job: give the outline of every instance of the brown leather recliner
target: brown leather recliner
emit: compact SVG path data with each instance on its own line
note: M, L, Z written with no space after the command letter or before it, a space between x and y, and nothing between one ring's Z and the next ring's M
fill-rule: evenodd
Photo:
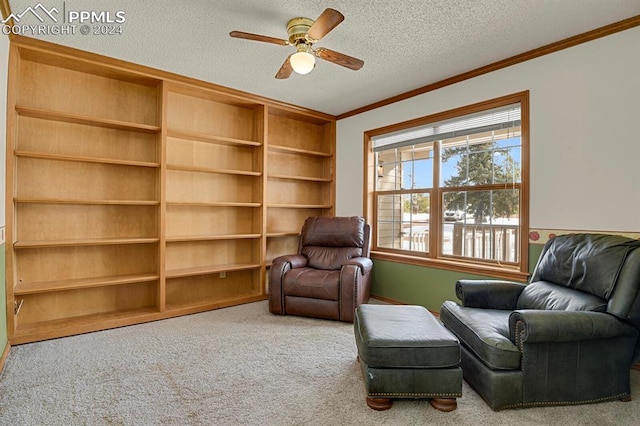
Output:
M269 307L271 313L283 315L287 314L353 322L355 308L360 304L367 303L370 293L371 272L373 264L369 258L370 252L370 227L362 217L310 217L305 221L299 241L298 254L279 256L273 260L269 275Z

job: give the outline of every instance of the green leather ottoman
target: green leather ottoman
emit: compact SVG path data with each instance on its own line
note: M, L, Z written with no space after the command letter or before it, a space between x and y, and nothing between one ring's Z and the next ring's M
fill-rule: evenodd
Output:
M428 398L434 408L444 411L454 411L457 407L456 398L462 396L462 370L460 366L460 347L457 338L445 328L441 324L428 310L421 306L363 304L356 309L354 321L354 330L359 360L367 391L367 404L371 409L382 410L390 409L395 398Z

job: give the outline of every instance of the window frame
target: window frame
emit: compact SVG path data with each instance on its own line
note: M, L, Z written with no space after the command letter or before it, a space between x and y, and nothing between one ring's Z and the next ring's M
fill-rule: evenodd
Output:
M371 258L377 259L475 274L518 281L526 281L529 275L528 243L529 221L529 153L530 149L529 138L529 90L512 94L417 118L364 132L364 203L363 208L364 216L371 225L372 231ZM375 188L378 166L375 162L375 154L373 150L373 138L382 135L432 123L453 119L491 109L509 105L519 103L521 111L521 176L520 183L514 186L496 185L484 185L474 186L472 190L491 189L509 189L515 186L519 191L519 230L518 239L519 261L515 264L490 263L486 261L474 261L473 259L442 254L440 244L442 238L443 208L441 204L443 193L469 189L469 187L441 187L439 182L440 174L440 145L435 143L433 168L438 180L433 182L433 188L426 190L420 188L419 192L430 192L431 208L431 215L436 221L430 220L429 253L423 253L399 249L379 248L377 238L378 232L377 193ZM385 191L385 194L396 193L412 193L416 190Z

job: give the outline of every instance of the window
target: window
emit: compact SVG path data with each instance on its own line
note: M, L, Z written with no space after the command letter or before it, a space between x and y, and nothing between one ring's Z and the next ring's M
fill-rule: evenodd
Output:
M498 276L521 279L527 273L528 183L528 91L498 99L367 132L366 181L368 195L366 216L373 227L373 252L375 257L484 273L493 272Z

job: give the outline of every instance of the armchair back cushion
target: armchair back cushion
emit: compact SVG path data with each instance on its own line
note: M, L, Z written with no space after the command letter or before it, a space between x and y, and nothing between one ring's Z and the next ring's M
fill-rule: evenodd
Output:
M608 300L611 295L618 278L620 270L631 247L628 239L620 236L610 235L581 234L559 236L550 240L543 251L531 282L546 281L585 292Z
M520 296L517 305L517 309L536 309L607 312L633 323L636 327L640 326L640 298L636 297L640 284L640 249L640 241L614 235L586 234L571 234L554 237L545 245L529 284ZM627 259L631 256L638 259Z
M586 311L605 312L607 307L607 302L599 297L586 293L545 281L539 281L530 284L524 288L517 302L516 309L562 310L575 311Z
M626 320L633 324L636 328L640 329L640 298L638 294L640 291L640 241L636 240L636 249L627 255L627 260L620 271L618 278L618 282L608 303L607 312L618 317Z

